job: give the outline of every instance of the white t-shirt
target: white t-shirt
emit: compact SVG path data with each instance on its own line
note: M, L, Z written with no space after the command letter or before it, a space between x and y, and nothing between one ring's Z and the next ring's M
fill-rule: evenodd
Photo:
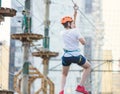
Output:
M63 30L61 33L62 39L64 43L64 47L63 48L70 51L72 51L74 52L68 52L63 55L67 57L68 57L72 55L75 56L80 55L79 46L79 39L82 38L83 38L83 37L80 32L79 29L75 28L73 29ZM73 51L74 50L79 50L77 51Z

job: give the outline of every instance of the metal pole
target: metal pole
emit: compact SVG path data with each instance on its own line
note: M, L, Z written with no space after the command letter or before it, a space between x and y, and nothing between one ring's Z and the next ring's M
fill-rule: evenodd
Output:
M29 73L29 59L28 61L29 57L29 42L23 42L24 50L24 59L23 70L23 74L22 87L22 94L28 94L28 87Z
M24 52L24 58L23 71L22 87L22 94L29 94L28 87L29 73L29 55L30 43L26 41L23 42ZM30 16L29 12L30 14L30 0L26 0L25 3L25 16L27 16L23 18L26 18L24 20L28 23L24 24L25 26L24 33L30 33L31 28L30 23L30 19L29 21Z
M0 0L0 8L1 6L2 0Z
M22 28L25 34L26 33L31 33L31 23L30 10L30 0L26 0L25 3L25 9L22 13L23 15Z
M49 18L49 12L50 0L44 0L45 4L45 19L44 23L45 21L44 25L45 23L44 28L44 34L43 45L45 49L45 50L49 50L49 27L50 23ZM47 76L48 72L48 64L49 60L48 59L44 59L43 61L44 67L43 72L44 76ZM44 79L43 81L44 85L43 83L44 87L43 85L44 89L43 94L47 94L47 83Z
M49 50L49 38L50 40L49 35L49 27L50 23L49 18L49 10L50 4L50 0L45 0L45 21L44 32L44 36L45 38L43 40L43 45L46 50ZM45 64L44 67L44 75L47 76L48 72L48 64ZM48 62L47 61L47 63L48 63Z
M49 17L49 12L50 0L45 0L45 20L44 33L45 38L44 38L43 42L44 48L49 49L49 23L50 25Z

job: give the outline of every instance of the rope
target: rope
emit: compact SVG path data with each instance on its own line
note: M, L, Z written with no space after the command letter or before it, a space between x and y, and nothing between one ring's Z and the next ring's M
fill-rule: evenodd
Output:
M88 19L85 15L79 8L78 6L77 9L86 20L97 30L96 26ZM73 1L75 0L72 0L72 3L75 5L73 6L77 5L76 6L78 5ZM74 18L75 20L77 19L75 18Z
M74 7L74 15L72 16L74 16L73 20L75 24L76 21L77 11L79 7L78 7L76 3L72 0L73 4L74 4L73 9Z
M74 0L72 0L72 3L75 4Z
M35 16L31 11L30 13L31 17L34 17L36 20L37 21L41 23L41 24L36 27L32 28L31 27L32 31L36 31L36 32L41 30L36 30L41 28L38 27L40 27L43 25L43 21L42 23L39 18ZM22 7L26 7L19 1L21 0L16 0Z

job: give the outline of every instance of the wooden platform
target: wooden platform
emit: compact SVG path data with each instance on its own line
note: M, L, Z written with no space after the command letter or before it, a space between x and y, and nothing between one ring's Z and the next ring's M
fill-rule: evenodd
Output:
M57 52L45 51L41 51L37 52L33 52L32 55L38 57L47 58L54 57L58 56L58 53Z
M4 90L0 90L0 94L14 94L14 92L12 91Z
M1 14L0 17L0 22L4 21L4 18Z
M31 42L35 40L43 39L43 35L30 33L20 33L18 34L12 34L11 37L13 39L19 40L23 42Z
M0 22L3 22L4 21L4 17L11 17L15 16L17 11L15 9L9 8L0 7Z
M58 56L59 53L57 52L45 51L40 51L38 52L33 52L32 55L37 57L41 57L43 59L42 63L46 65L47 63L48 65L48 62L51 57L55 57Z
M15 16L17 11L15 9L9 8L0 7L0 15L2 15L4 17L11 17Z

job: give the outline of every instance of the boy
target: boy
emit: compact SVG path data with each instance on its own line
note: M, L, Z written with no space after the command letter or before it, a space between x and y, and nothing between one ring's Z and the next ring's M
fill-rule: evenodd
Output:
M76 91L79 92L83 93L84 94L89 94L87 90L85 89L84 84L91 70L91 66L90 64L85 57L81 55L79 48L79 42L83 45L85 45L85 40L81 34L80 33L78 29L76 28L75 23L71 17L67 16L63 18L62 17L61 23L64 27L65 29L66 30L62 31L62 37L64 44L64 52L65 52L62 58L62 72L61 87L61 92L60 90L59 94L64 94L64 89L66 81L66 78L68 74L69 68L72 63L75 63L80 66L83 67L84 70L83 73L81 80L79 84L76 88Z

